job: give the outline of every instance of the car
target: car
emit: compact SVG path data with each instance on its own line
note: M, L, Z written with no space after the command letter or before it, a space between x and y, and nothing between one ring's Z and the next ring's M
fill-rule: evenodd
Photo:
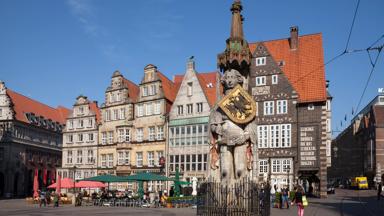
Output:
M335 194L335 188L333 184L327 184L327 193L330 194Z

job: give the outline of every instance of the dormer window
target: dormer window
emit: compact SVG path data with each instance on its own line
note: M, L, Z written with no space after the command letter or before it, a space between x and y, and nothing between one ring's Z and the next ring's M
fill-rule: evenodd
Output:
M157 91L156 90L156 85L151 85L149 89L149 95L156 95Z
M256 86L262 86L266 85L266 76L258 76L260 77L256 77Z
M148 88L149 87L145 86L143 88L143 96L148 96Z
M308 104L308 110L314 110L315 108L314 104L310 103L312 104Z
M84 112L84 108L83 107L79 107L78 112L79 110L79 114L83 114Z
M259 66L266 65L266 57L260 57L256 58L256 66Z

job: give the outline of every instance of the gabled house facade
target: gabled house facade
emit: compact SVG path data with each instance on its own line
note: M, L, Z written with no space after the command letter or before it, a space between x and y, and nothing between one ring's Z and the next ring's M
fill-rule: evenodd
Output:
M195 63L191 58L187 64L187 69L184 75L179 75L175 76L174 81L178 88L177 95L169 114L168 138L167 147L167 175L174 176L177 168L180 171L182 179L190 182L195 176L200 182L208 177L208 161L209 147L208 122L211 108L214 106L216 99L217 84L219 79L219 72L203 73L198 73L195 69Z
M81 179L91 177L97 175L97 164L98 130L98 126L100 122L100 111L96 101L91 101L85 96L81 95L78 96L71 112L66 119L66 126L63 132L62 161L62 167L57 172L57 176L64 178Z

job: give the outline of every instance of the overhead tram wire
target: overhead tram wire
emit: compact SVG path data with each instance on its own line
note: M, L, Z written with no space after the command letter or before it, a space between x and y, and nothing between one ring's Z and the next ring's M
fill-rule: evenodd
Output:
M352 32L354 25L358 9L360 4L360 0L358 0L355 10L352 22L349 33L346 45L344 52L345 53L346 53L349 45L350 40L352 33Z

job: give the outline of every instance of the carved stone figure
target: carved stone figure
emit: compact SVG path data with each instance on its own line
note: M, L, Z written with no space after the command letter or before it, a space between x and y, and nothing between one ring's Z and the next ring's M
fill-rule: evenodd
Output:
M252 162L253 158L252 147L256 141L256 126L252 121L256 113L256 106L254 101L242 87L244 78L236 69L226 70L221 80L224 91L224 97L217 105L215 109L211 112L210 119L210 131L212 136L210 153L211 165L212 170L220 169L220 179L223 184L231 184L237 180L249 175L252 168Z

